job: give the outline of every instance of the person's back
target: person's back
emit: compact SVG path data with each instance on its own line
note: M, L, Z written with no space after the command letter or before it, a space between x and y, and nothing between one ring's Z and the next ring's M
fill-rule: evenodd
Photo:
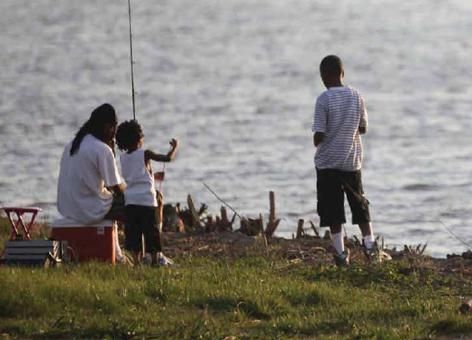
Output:
M359 132L359 127L367 128L367 115L363 99L357 90L348 86L337 86L330 87L318 97L315 110L318 118L314 121L313 130L324 133L324 139L317 149L315 156L315 164L318 169L336 169L346 171L353 171L361 169L363 153L361 138Z
M121 179L115 168L109 168L109 164L114 164L115 160L112 151L110 147L90 134L83 138L79 149L74 155L70 155L71 143L66 146L61 161L58 188L58 199L57 206L59 211L63 216L86 224L100 221L109 210L112 204L113 194L104 187L119 184Z
M94 109L89 118L77 132L73 141L66 145L61 159L57 194L57 205L59 213L67 218L86 224L95 223L105 218L113 218L112 208L113 200L112 192L116 194L122 193L125 187L117 168L112 147L116 130L117 120L114 108L109 104L105 103Z
M330 228L333 247L335 251L334 258L337 265L349 265L349 249L345 249L342 231L342 226L346 221L344 206L344 196L347 197L351 211L353 224L358 224L361 231L364 250L369 260L380 259L380 252L375 240L371 224L369 202L364 194L361 171L362 155L362 147L360 135L367 133L367 113L365 107L364 100L356 90L343 84L344 70L341 59L334 55L324 57L320 64L320 74L323 82L327 89L317 98L312 129L313 133L313 142L316 149L315 158L317 181L317 212L320 218L320 227L326 226Z
M151 168L146 165L145 156L145 151L143 148L139 148L131 152L125 152L120 157L121 168L122 174L127 184L127 187L124 194L126 205L139 205L157 207L157 202L155 190L155 186L153 174Z

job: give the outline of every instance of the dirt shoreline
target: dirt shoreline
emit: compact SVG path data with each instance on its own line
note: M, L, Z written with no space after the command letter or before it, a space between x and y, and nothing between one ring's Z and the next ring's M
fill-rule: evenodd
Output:
M249 236L237 231L227 232L193 233L163 232L164 252L171 257L186 257L191 256L235 258L257 256L283 258L290 264L303 262L314 266L325 265L334 265L330 240L319 237L309 236L292 239L278 238L280 237ZM412 270L429 270L439 274L458 274L462 276L472 277L472 257L470 253L465 253L461 255L453 255L446 258L436 258L415 252L419 247L411 247L405 246L403 250L389 249L383 249L392 257L392 261L407 261L411 266ZM365 265L369 264L358 241L354 239L350 239L345 242L351 253L351 264L356 265Z
M270 193L270 209L268 221L264 221L261 213L258 218L241 217L240 227L236 230L234 216L230 219L224 207L221 207L221 215L210 216L206 213L207 206L203 204L199 210L196 209L190 196L188 198L188 208L179 209L178 205L168 205L168 211L164 210L164 226L162 235L165 253L171 257L181 257L194 256L234 258L256 256L276 257L286 259L288 263L298 263L303 262L312 265L334 265L333 256L329 234L321 235L321 231L310 221L311 227L304 227L305 222L300 218L297 231L291 239L273 236L280 220L275 217L275 200L274 195ZM437 258L423 254L426 246L420 244L415 246L406 245L401 249L382 249L391 256L393 261L408 261L412 266L433 271L442 274L458 274L472 277L472 250L459 255L453 254L443 258ZM345 243L351 252L351 263L355 265L365 265L369 263L363 253L360 241L355 237L345 239ZM31 231L33 238L46 238L51 234L47 223L35 223ZM0 221L5 234L2 238L6 240L10 232L9 224L5 216L0 216ZM123 228L119 226L120 243L123 244ZM4 249L2 243L0 249ZM312 231L309 235L308 230Z

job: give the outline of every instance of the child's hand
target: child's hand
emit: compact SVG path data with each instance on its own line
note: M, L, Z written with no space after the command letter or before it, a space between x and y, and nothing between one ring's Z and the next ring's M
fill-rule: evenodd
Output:
M172 138L169 143L171 145L171 149L167 154L167 158L165 161L169 162L173 160L175 156L176 151L178 147L178 142L176 139Z
M178 148L178 140L177 140L173 138L172 138L170 142L169 143L174 151L175 150Z

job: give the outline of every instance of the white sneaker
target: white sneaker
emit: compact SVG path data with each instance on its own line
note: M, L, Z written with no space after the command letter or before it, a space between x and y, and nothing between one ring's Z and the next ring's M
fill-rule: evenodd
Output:
M345 248L345 249L342 253L333 255L335 262L336 266L340 267L344 267L349 266L350 262L350 252L348 248Z

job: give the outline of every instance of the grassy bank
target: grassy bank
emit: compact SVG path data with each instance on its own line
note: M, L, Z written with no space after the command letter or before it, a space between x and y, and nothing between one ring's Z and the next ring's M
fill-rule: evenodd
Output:
M432 272L416 270L406 263L391 263L378 267L353 267L341 270L328 266L313 268L302 264L289 266L283 261L275 261L264 258L248 258L235 260L195 258L179 259L179 266L170 269L114 267L102 264L91 264L54 269L0 268L0 329L2 333L20 337L84 337L129 337L184 338L267 337L349 337L409 338L445 334L472 334L472 318L457 313L459 295L472 295L470 282L456 278L436 275Z
M405 259L377 265L355 264L349 268L339 269L328 263L315 265L301 261L290 261L274 253L263 255L235 257L227 256L205 256L188 254L175 258L178 265L171 268L129 267L93 263L46 269L36 268L0 267L0 338L158 338L181 339L196 338L221 339L230 337L239 338L417 338L472 334L472 316L457 313L462 296L472 296L471 278L460 274L441 275L424 259Z

